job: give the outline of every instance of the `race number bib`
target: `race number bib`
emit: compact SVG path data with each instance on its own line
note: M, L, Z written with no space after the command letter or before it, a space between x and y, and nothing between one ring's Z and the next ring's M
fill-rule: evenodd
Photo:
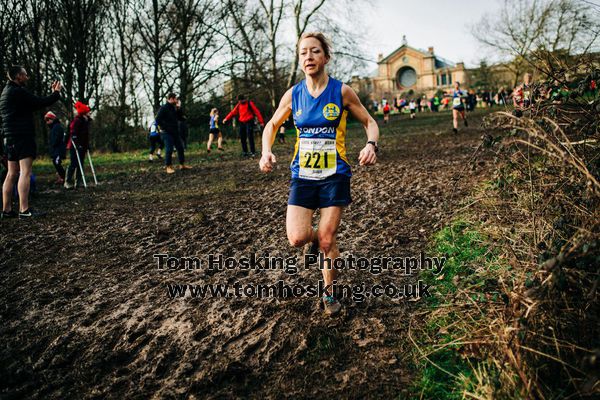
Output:
M531 98L531 92L527 90L528 91L523 91L523 98L525 101L529 101Z
M336 159L336 143L335 139L308 138L300 138L299 151L299 178L314 180L321 180L336 173L337 166Z
M453 106L460 106L461 104L461 98L459 97L454 97L453 100Z

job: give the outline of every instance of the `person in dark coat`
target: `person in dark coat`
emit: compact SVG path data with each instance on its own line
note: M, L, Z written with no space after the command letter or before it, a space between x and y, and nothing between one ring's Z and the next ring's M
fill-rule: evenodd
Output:
M183 144L179 132L179 121L176 107L177 101L177 95L171 92L167 97L167 103L160 107L155 119L161 130L161 134L163 141L165 144L165 158L166 171L169 175L176 172L172 165L172 154L174 146L177 150L180 165L180 169L191 169L191 167L185 165L185 160Z
M85 104L79 101L74 104L77 114L71 123L69 131L70 135L66 146L70 153L70 161L64 185L67 190L77 186L82 180L82 170L86 155L89 148L89 134L90 116L89 118L90 108ZM76 176L77 182L73 184L73 176L76 171Z
M49 154L53 164L57 172L57 183L63 185L65 178L65 170L62 165L62 162L66 157L65 135L63 127L58 118L53 112L49 111L44 117L50 131L49 134Z
M20 66L11 66L8 71L8 81L0 97L0 117L2 124L4 147L8 162L8 171L3 184L3 203L2 218L28 218L42 216L46 213L33 211L29 206L29 195L33 161L36 157L35 129L33 111L50 106L60 99L60 91L63 85L58 81L54 81L51 86L52 94L46 97L39 97L31 93L24 87L29 78L26 70ZM14 212L12 208L13 191L14 185L18 181L17 187L19 198L19 213Z

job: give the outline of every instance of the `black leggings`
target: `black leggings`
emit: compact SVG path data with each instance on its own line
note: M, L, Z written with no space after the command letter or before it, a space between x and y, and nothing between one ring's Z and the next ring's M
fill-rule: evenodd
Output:
M66 182L70 183L73 182L73 176L76 171L77 183L82 185L82 179L81 172L77 156L79 153L79 158L81 162L81 167L82 169L85 161L85 157L87 153L87 150L80 146L77 147L77 153L72 145L70 149L70 163L67 170Z
M157 148L162 150L162 149L164 145L162 140L160 136L158 135L156 136L149 136L150 146L150 154L153 154L156 149Z
M52 162L59 176L63 179L65 178L65 170L62 165L62 159L61 155L56 155L52 157Z
M240 126L239 130L242 149L244 153L248 153L247 139L249 141L250 147L250 152L255 154L254 131L254 125L253 120L249 122L243 123L240 122Z

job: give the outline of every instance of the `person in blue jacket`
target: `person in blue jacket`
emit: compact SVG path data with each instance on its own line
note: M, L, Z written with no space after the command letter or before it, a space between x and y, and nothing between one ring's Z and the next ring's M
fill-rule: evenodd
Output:
M45 114L44 118L49 130L49 154L51 158L53 166L55 167L57 174L57 183L60 185L64 184L65 176L65 170L61 163L66 157L65 133L64 129L59 119L53 112L50 111Z
M156 149L156 155L158 159L162 159L161 152L164 145L163 141L162 141L158 125L155 120L151 124L149 128L148 139L150 143L149 158L149 162L153 161L154 152Z

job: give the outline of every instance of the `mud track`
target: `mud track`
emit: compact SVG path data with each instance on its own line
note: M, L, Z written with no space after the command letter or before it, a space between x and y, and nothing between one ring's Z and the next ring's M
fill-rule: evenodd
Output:
M46 218L35 221L4 221L0 229L0 398L32 398L388 398L400 395L412 379L407 328L412 314L421 307L421 303L370 298L359 304L346 297L341 317L325 319L312 298L247 298L169 299L166 283L271 283L280 279L292 284L316 284L321 272L301 269L294 276L281 271L158 271L153 254L201 257L213 252L236 257L267 252L274 256L302 255L287 244L284 225L291 147L289 143L275 148L281 164L272 175L259 174L256 160L239 160L232 156L220 162L202 163L191 157L195 169L169 177L156 166L118 174L95 189L64 192L46 188L34 202L36 207L52 211ZM396 120L382 128L382 151L378 165L367 169L353 165L352 205L347 209L338 236L342 253L370 256L417 254L426 249L429 236L447 221L473 186L488 174L489 162L467 163L480 141L479 116L456 137L450 132L450 115L434 116L428 123ZM347 272L341 275L340 283L405 283L411 279L394 273ZM359 128L350 131L350 158L355 161L365 135ZM463 170L462 179L453 182Z

